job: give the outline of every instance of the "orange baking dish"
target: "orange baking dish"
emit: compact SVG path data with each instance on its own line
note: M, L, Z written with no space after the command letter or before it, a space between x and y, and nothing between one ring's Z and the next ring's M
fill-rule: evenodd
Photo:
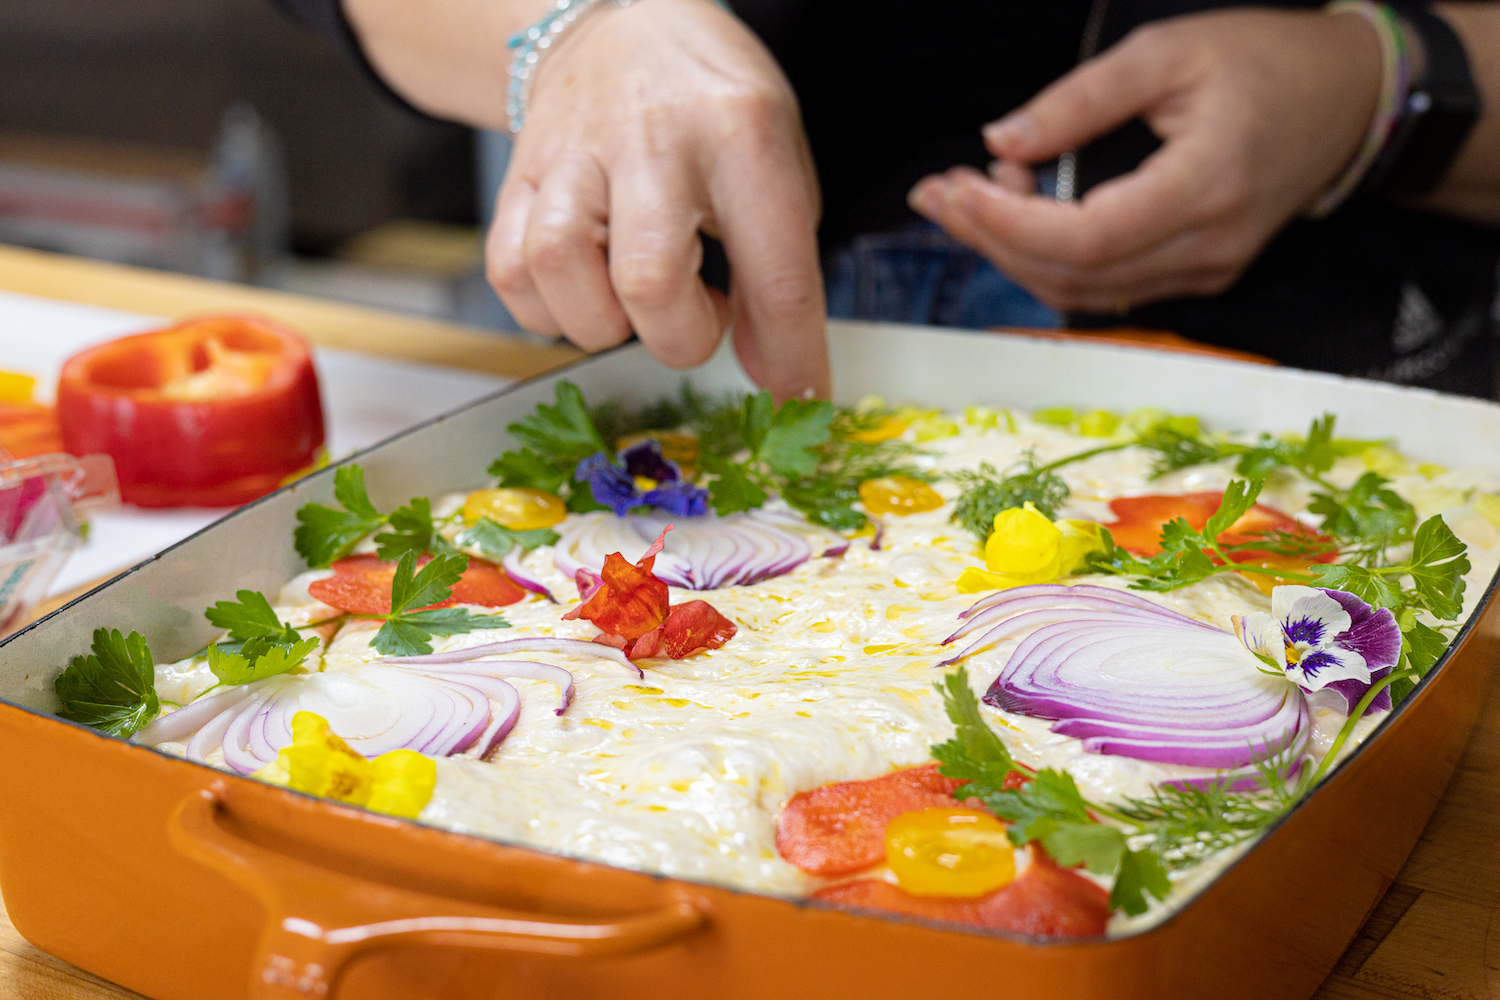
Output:
M42 950L159 1000L260 997L465 998L839 997L990 995L1010 997L1307 997L1324 978L1417 841L1463 749L1500 648L1495 580L1444 661L1353 756L1263 839L1163 924L1125 938L1038 940L642 874L403 821L300 795L105 736L52 716L51 680L100 624L139 629L166 660L198 648L212 635L200 609L239 586L275 587L302 567L289 543L295 507L331 495L331 474L322 472L240 511L0 643L0 890L17 929ZM1291 427L1328 408L1360 437L1398 437L1409 452L1448 465L1490 461L1500 452L1500 406L1300 372L1130 350L896 327L836 327L835 368L841 397L871 393L945 406L998 401L1027 405L1082 402L1111 409L1165 403L1226 428ZM504 427L551 394L554 377L524 384L360 454L376 501L473 485L490 458L509 444ZM565 373L591 397L644 401L675 389L678 378L633 346L583 362ZM729 360L721 357L694 377L707 390L740 384Z

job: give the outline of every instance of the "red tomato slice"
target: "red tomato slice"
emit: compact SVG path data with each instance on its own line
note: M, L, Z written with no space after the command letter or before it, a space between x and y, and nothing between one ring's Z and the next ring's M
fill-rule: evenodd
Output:
M885 856L885 830L890 821L903 813L933 807L955 807L964 804L951 794L962 782L939 775L937 763L920 767L898 770L874 779L826 785L791 797L783 811L777 825L777 849L787 861L812 874L830 877L855 873L882 861ZM1011 772L1009 779L1026 780L1019 772Z
M293 332L265 320L228 316L193 319L172 327L119 339L79 353L65 363L58 386L57 413L66 449L74 454L107 453L114 459L123 500L142 506L230 506L245 503L275 489L285 477L313 464L325 437L317 379L307 345Z
M1216 491L1176 495L1152 495L1117 499L1109 503L1117 521L1106 525L1117 544L1140 557L1150 557L1160 553L1160 536L1164 526L1176 518L1183 518L1195 529L1202 529L1222 502L1223 494ZM1219 537L1222 544L1241 544L1253 541L1269 533L1280 532L1304 535L1311 541L1326 540L1287 514L1266 505L1256 504ZM1258 550L1244 550L1230 555L1233 562L1257 562L1280 558ZM1337 550L1318 554L1316 561L1329 563L1338 556Z
M335 575L309 583L309 595L333 607L359 614L390 614L390 593L396 567L394 562L383 562L373 555L350 557L332 564ZM502 607L522 600L527 592L512 581L498 566L471 558L469 565L455 585L450 599L428 607L436 608L462 604L472 604L490 607ZM418 565L425 565L425 557Z
M826 887L811 894L814 899L926 918L969 924L1024 934L1056 936L1086 936L1103 934L1110 912L1107 891L1074 871L1061 869L1038 849L1033 849L1031 863L1013 882L985 896L971 899L914 896L883 880L863 879Z

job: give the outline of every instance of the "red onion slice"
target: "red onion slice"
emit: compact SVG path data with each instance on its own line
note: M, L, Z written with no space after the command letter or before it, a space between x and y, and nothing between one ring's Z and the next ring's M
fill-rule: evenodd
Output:
M667 518L654 515L618 517L608 512L593 512L571 518L558 528L562 537L554 549L554 562L560 571L574 577L580 568L599 573L608 554L619 551L628 561L636 561L667 524L675 526L663 552L656 558L653 573L670 585L696 590L709 590L732 585L747 585L788 572L812 557L813 548L807 537L778 523L784 519L758 512L717 517Z
M560 694L559 706L554 713L561 716L575 696L574 678L572 673L561 667L541 662L515 660L511 661L484 661L439 666L422 672L430 675L459 678L479 674L494 677L518 677L552 682L558 686Z
M988 597L965 613L969 620L951 639L990 624L989 630L954 659L973 654L997 638L1031 630L1016 647L983 699L1001 710L1053 721L1052 732L1082 740L1084 750L1159 763L1218 769L1243 769L1268 756L1302 753L1311 734L1311 721L1305 698L1295 685L1262 672L1258 661L1233 634L1176 613L1141 598L1100 587L1044 586L1019 588Z
M508 552L502 559L502 566L507 574L513 581L524 589L540 595L552 603L558 603L548 587L529 575L520 563L521 550L517 547Z

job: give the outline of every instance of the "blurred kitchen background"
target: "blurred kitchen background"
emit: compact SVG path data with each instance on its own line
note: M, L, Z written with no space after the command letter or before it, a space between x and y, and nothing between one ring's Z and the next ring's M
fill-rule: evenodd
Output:
M262 0L0 0L0 242L306 293L497 329L516 327L483 278L482 232L509 150L507 139L422 117L381 95L342 55L283 20Z

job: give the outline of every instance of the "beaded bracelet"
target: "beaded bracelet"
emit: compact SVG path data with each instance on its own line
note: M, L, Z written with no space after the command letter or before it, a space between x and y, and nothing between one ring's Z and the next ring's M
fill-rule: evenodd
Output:
M1351 12L1364 17L1375 30L1380 42L1382 61L1382 83L1377 109L1360 150L1335 182L1315 200L1305 213L1309 218L1323 218L1339 207L1355 192L1387 142L1398 120L1410 86L1410 62L1402 30L1394 12L1388 4L1362 0L1335 0L1323 8L1328 13Z
M510 35L506 47L514 53L508 71L509 81L507 93L506 113L509 119L508 130L513 136L521 131L529 101L532 81L542 57L576 21L589 11L600 6L627 7L635 0L555 0L552 9L534 24ZM718 6L729 11L727 0L712 0Z

